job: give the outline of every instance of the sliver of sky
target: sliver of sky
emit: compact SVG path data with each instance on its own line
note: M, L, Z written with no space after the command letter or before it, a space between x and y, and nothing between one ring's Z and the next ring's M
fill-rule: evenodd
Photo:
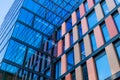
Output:
M1 25L4 20L4 18L12 5L15 0L0 0L0 28L1 26Z

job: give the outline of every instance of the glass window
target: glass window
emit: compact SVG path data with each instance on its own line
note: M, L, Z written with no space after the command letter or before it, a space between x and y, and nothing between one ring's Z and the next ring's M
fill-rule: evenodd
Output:
M114 0L117 5L120 3L120 0Z
M68 70L74 66L74 54L73 50L71 51L67 54L67 70Z
M84 80L88 80L88 73L86 64L83 64L82 67L83 79Z
M104 52L99 55L100 56L95 57L95 60L97 72L99 80L105 80L107 77L111 76L111 73L109 64L106 53Z
M70 35L70 45L74 44L73 43L73 35L71 30Z
M70 31L71 30L73 26L72 25L72 20L70 16L66 22L66 32Z
M119 32L120 32L120 21L119 23L120 19L120 14L119 13L115 13L113 16L114 20Z
M94 0L95 3L99 2L101 0Z
M89 28L91 28L97 23L97 19L95 11L91 11L93 12L89 14L87 18L88 22Z
M106 24L105 23L101 25L102 32L105 40L106 42L111 39L110 38L110 37Z
M119 58L120 60L120 42L119 40L116 44L115 42L115 48Z
M57 79L61 74L61 62L60 61L56 63L55 68L55 78Z
M90 36L92 47L92 48L94 52L97 48L95 37L93 32L92 34L91 32Z
M84 43L82 42L84 41L80 42L80 51L82 60L86 57L85 52Z
M86 0L84 4L86 12L88 12L89 8L88 6L88 2Z
M26 10L22 9L21 8L20 14L18 18L19 20L29 25L32 25L33 20L34 16L34 15Z
M63 38L62 43L63 41L63 45L62 48L64 52L65 49L65 38Z
M82 33L82 25L80 24L78 24L78 29L79 37L81 38L83 34Z
M106 16L109 12L108 6L107 5L105 1L105 0L101 3L101 4L103 11L103 12Z
M62 34L61 35L61 30L60 28L57 32L57 40L59 40L60 39Z
M80 14L79 7L76 11L77 19L77 21L80 20Z
M71 71L72 79L72 80L76 80L75 71L73 71L72 73Z

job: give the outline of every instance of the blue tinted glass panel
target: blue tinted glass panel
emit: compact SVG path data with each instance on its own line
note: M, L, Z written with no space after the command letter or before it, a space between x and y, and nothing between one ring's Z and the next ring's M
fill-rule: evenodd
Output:
M109 64L106 53L104 51L103 53L96 57L95 60L97 71L99 80L104 80L108 77L111 76L111 73Z
M83 76L83 80L88 80L88 73L86 64L82 65L82 70Z
M55 78L57 79L61 74L61 62L60 61L56 63L55 68Z
M110 38L110 37L106 24L102 24L101 27L104 38L106 42L111 39Z
M82 56L82 60L86 57L85 53L85 49L83 41L81 42L80 43L80 51Z
M41 34L36 32L29 28L19 23L16 23L16 25L12 35L14 37L25 42L25 43L29 43L28 44L33 46L37 48L40 48L42 44L40 43L42 43L42 39L47 39L45 38L47 37L42 37L42 35ZM44 41L45 40L43 40L43 41Z
M103 1L101 5L104 13L106 16L109 12L109 10L107 5L105 1Z
M101 0L94 0L95 2L96 3L100 1Z
M62 33L61 34L61 30L60 28L57 32L57 39L58 41L61 37Z
M79 7L76 11L77 19L78 20L80 20L80 14Z
M88 12L89 9L88 4L88 3L87 0L84 4L86 12Z
M120 42L119 40L116 44L115 42L115 48L117 52L119 58L120 60Z
M90 15L89 14L87 18L89 27L90 28L95 27L93 26L97 23L97 19L95 11L93 11Z
M119 33L120 31L120 21L119 23L120 19L120 14L118 13L117 13L113 15L114 20L118 29Z
M73 35L71 31L70 33L70 43L72 46L73 42Z
M69 71L70 67L71 69L74 64L74 53L75 52L71 51L67 54L67 68Z
M83 34L82 33L82 25L80 23L78 26L78 31L80 39L81 38Z
M22 65L24 58L26 50L26 46L23 45L12 40L10 40L9 45L7 49L6 53L4 57L6 59L16 63Z
M95 37L93 32L92 34L91 32L90 37L92 45L92 48L94 52L97 48Z
M66 22L66 30L67 32L72 29L73 25L72 27L72 21L71 16Z
M32 23L34 15L31 13L23 9L21 9L20 14L18 18L18 20L19 20L29 25L32 25Z
M114 0L117 5L120 3L120 0Z

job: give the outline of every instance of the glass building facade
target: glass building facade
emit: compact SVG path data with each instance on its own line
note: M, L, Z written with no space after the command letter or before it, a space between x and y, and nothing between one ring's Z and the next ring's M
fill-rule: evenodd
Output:
M9 11L0 29L0 80L116 80L120 79L120 65L119 61L120 59L120 22L119 24L120 18L120 0L41 0L15 0L14 4Z

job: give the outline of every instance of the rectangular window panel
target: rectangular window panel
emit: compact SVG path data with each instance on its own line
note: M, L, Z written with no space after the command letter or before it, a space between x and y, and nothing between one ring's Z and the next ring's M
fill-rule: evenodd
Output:
M85 1L84 6L87 13L89 10L88 3L89 2Z
M89 27L90 28L95 27L93 26L97 23L97 19L95 11L91 11L93 12L89 14L87 18Z
M110 38L110 37L106 24L105 23L101 25L101 29L105 40L106 42L111 39Z
M99 2L101 0L94 0L95 3Z
M113 18L117 27L119 32L120 32L120 21L119 23L120 19L120 14L119 13L115 13L113 16Z
M86 57L85 53L85 49L83 41L81 42L80 43L80 51L82 59L82 60Z
M106 16L109 12L108 5L107 7L106 1L103 1L101 4L103 11L103 12Z
M71 30L70 35L70 45L74 44L73 43L73 34Z
M61 37L62 33L61 34L61 30L60 28L57 32L57 39L58 41Z
M66 32L70 31L71 30L73 26L72 25L72 21L71 17L67 19L69 20L66 21Z
M71 51L67 54L67 70L71 69L74 65L74 54L73 50Z
M55 68L55 78L57 79L61 74L61 62L60 61L56 63Z
M111 73L109 64L106 53L104 52L99 55L100 56L95 57L95 60L97 72L99 80L105 80L107 77L111 76Z
M82 67L83 79L84 80L88 80L88 73L86 64L83 64Z
M79 37L81 38L83 34L82 33L82 25L80 24L78 24L78 29Z
M114 0L117 5L120 3L120 0Z
M115 48L118 55L119 60L120 58L120 42L119 40L116 44L115 42Z
M93 32L92 34L91 32L90 36L92 47L92 48L94 52L97 48L95 37Z
M80 20L80 14L79 7L76 11L77 19L77 21Z

